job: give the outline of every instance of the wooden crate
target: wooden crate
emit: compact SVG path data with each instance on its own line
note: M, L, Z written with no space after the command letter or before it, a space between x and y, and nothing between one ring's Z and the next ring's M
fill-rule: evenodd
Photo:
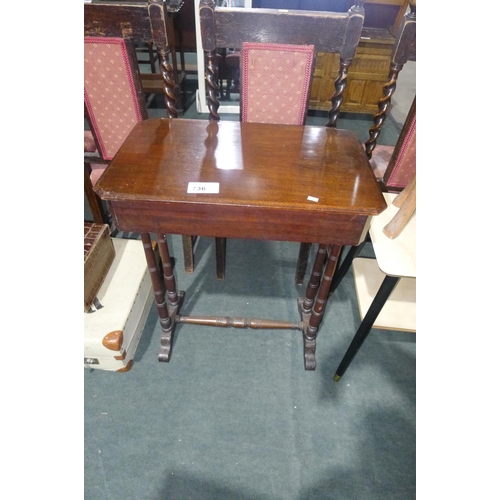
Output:
M115 251L110 234L109 226L106 224L99 224L84 222L84 313L89 310L100 288L104 281L115 256Z

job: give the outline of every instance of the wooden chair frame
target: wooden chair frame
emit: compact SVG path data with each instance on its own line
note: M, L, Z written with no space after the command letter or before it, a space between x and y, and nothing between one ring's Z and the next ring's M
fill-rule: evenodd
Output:
M396 89L398 75L408 60L416 60L416 0L410 0L409 4L410 10L404 17L397 34L396 39L391 58L390 72L386 83L383 88L383 94L378 104L378 111L373 117L374 124L369 131L369 138L365 143L365 148L368 158L371 158L383 125L386 119L391 103L391 99Z
M141 84L136 51L133 42L142 42L151 43L156 46L159 55L161 72L166 109L166 115L171 118L177 117L178 113L176 108L175 83L172 66L169 61L169 37L167 33L166 8L163 0L152 0L142 3L119 3L96 0L84 4L84 37L95 37L123 38L125 41L140 112L141 119L148 119L147 110ZM97 151L84 153L84 190L95 222L100 223L108 222L108 217L104 210L102 202L94 191L90 179L90 163L97 163L108 164L110 160L104 158L100 143L95 129L89 117L87 108L85 105L85 115L91 131Z
M144 42L150 47L154 46L159 59L159 64L166 110L166 118L178 118L177 90L178 84L175 69L170 62L171 56L171 46L174 40L172 23L168 23L168 11L169 7L164 0L151 0L135 3L117 2L102 0L95 0L84 5L84 36L103 37L115 37L122 38L126 41L140 112L142 120L148 118L145 102L145 94L142 86L137 57L136 42ZM108 217L105 211L101 200L94 191L90 177L90 163L100 163L107 164L110 160L105 160L94 130L88 119L97 149L95 153L86 153L84 160L84 190L95 222L103 223L108 221ZM192 271L194 267L193 244L193 236L183 236L184 264L187 271Z

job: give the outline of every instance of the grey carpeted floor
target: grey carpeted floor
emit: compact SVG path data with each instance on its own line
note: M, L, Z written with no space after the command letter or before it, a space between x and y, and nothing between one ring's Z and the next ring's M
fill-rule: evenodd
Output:
M416 497L415 420L416 415L415 334L374 329L340 382L331 379L360 322L352 275L350 271L330 300L318 337L316 371L304 371L300 332L223 329L184 325L177 328L171 363L157 362L160 329L154 306L151 310L130 372L116 373L85 368L85 439L84 448L86 500L242 499L249 500L360 499L406 500ZM226 280L215 281L214 241L209 238L200 239L195 250L197 261L194 275L184 273L180 235L168 236L175 262L175 274L179 289L187 291L183 312L298 320L296 299L304 290L293 285L298 244L247 240L228 240ZM371 118L365 116L343 116L338 126L357 130L365 141ZM394 144L403 121L391 116L386 125L382 143ZM361 255L373 256L369 243ZM185 117L197 114L191 109ZM414 88L408 92L413 99Z

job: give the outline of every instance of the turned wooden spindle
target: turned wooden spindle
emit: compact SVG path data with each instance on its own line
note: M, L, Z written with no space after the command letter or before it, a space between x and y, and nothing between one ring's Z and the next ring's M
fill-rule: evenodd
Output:
M175 82L173 68L169 61L167 51L159 48L160 69L162 77L163 83L164 99L166 107L167 115L170 118L178 118L177 99L175 95Z
M149 272L151 277L154 295L154 298L160 321L161 328L164 333L170 334L173 326L168 310L167 304L165 298L165 285L158 268L156 258L154 252L150 235L147 233L142 233L141 238L143 245Z
M158 235L158 241L161 259L162 259L163 273L164 282L166 287L168 300L170 305L175 307L178 306L179 301L177 293L176 281L173 273L173 269L170 256L168 246L165 237L161 235Z
M340 107L342 103L344 91L347 85L348 70L354 58L364 21L364 4L365 0L356 0L354 5L348 10L349 18L348 23L354 26L351 36L346 39L340 53L340 65L339 72L334 84L335 91L331 98L332 105L328 113L328 121L326 126L331 127L336 127L336 123L340 112Z
M315 337L324 314L325 307L327 302L332 280L337 264L340 253L342 247L338 245L331 245L331 246L324 272L320 284L316 299L313 306L310 321L305 336L309 339L314 339Z
M177 99L175 95L175 90L177 83L174 77L174 70L172 64L169 62L171 53L167 31L167 24L165 18L164 0L149 0L148 11L150 15L153 41L159 55L160 70L163 82L164 101L166 106L167 116L170 118L178 118Z
M199 12L200 18L200 27L202 34L202 40L203 48L206 60L205 70L205 74L207 89L207 94L210 120L219 121L220 117L218 113L219 103L218 99L219 91L219 87L217 82L218 78L218 68L216 50L215 19L215 4L213 0L200 0L200 8Z
M343 92L347 85L347 80L348 68L351 62L352 61L346 62L341 62L338 76L334 83L335 91L331 98L332 106L328 112L328 121L327 126L332 127L336 127L336 123L340 112L340 108L343 98Z
M373 121L374 125L369 129L369 138L365 143L365 150L369 159L371 158L383 125L386 119L391 103L391 99L396 89L398 76L403 67L409 59L414 57L416 52L416 0L412 0L409 5L410 11L405 15L404 20L399 29L392 55L392 59L388 79L383 88L383 94L378 104L378 111L373 117Z
M292 322L254 318L250 319L239 317L232 318L224 316L176 316L176 322L180 323L219 327L225 327L259 329L269 329L274 330L283 329L302 330L303 326L301 322Z
M312 271L305 294L305 298L303 302L302 309L303 313L308 314L311 312L313 304L317 294L322 273L323 267L326 257L327 244L321 244L318 249Z

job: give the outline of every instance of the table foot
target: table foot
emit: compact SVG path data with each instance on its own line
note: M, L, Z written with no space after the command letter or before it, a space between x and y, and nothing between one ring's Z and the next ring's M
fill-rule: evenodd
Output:
M316 370L316 361L315 357L316 347L316 338L310 339L303 333L304 347L304 362L306 370Z
M184 291L178 291L178 304L174 306L167 304L168 312L171 319L171 324L170 328L166 329L162 328L162 331L160 339L160 350L158 356L158 361L163 362L169 362L170 360L173 344L174 335L176 324L176 318L179 311L182 305L184 297Z
M315 357L316 347L316 338L307 337L306 333L309 326L309 322L311 315L311 313L304 312L303 304L306 299L303 297L298 298L297 302L299 313L301 317L301 322L303 326L302 332L304 345L304 365L306 370L316 370L316 361Z
M333 381L334 380L336 382L340 381L341 377L340 375L336 374L335 373Z
M160 351L158 355L158 361L163 362L169 362L171 353L173 331L168 332L162 331L160 342Z

